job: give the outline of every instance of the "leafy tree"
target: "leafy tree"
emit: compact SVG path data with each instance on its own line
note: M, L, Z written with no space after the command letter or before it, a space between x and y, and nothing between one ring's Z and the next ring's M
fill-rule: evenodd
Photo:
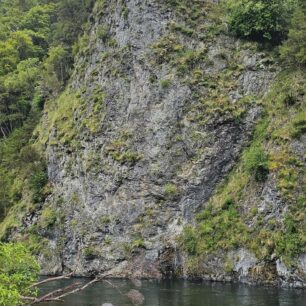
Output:
M0 87L0 135L7 136L16 126L20 126L23 121L28 115L31 105L31 101L35 92L35 86L38 79L39 71L39 60L36 58L29 58L29 59L19 62L16 69L12 72L6 75Z
M43 201L47 191L45 187L47 180L46 168L43 159L29 142L40 115L45 99L51 95L55 95L62 90L70 76L71 67L73 63L72 48L83 30L83 25L87 19L95 0L0 0L0 6L0 187L0 221L5 217L10 207L22 200L23 191L26 187L33 204Z
M61 42L66 45L71 47L76 40L77 40L79 35L83 30L83 26L86 21L95 1L93 0L63 0L58 2L58 20L55 24L53 34L53 41Z
M17 50L19 57L20 60L24 60L30 57L35 57L35 51L36 51L31 37L27 31L17 31L12 33L9 42L11 42L15 49Z
M48 93L53 93L57 94L64 86L69 77L70 67L71 67L72 59L71 54L61 45L53 47L49 49L48 57L45 61L44 66L44 70L42 86L44 94L48 96Z
M22 296L31 296L35 295L35 291L29 288L38 278L39 266L36 260L24 246L20 244L14 244L11 243L7 244L0 244L0 305L7 306L11 306L20 305L22 302Z
M9 41L5 42L1 41L0 44L0 76L4 75L10 72L16 67L19 57L18 51L16 49L12 41Z
M227 2L229 10L229 23L230 27L235 34L240 37L259 41L261 42L266 41L277 44L286 38L293 8L295 5L295 0L230 0Z
M29 115L35 98L39 96L46 98L50 95L56 95L62 90L68 80L73 62L72 47L79 35L95 1L91 0L1 0L0 4L0 137L7 137L15 128L20 127ZM36 87L38 80L40 80L41 87ZM43 90L40 94L36 91Z
M44 195L44 189L37 189L44 184L41 183L46 182L46 174L44 176L40 173L43 171L46 173L45 164L43 159L39 153L32 145L28 145L30 138L39 118L39 112L37 111L35 115L32 111L29 118L24 122L23 126L14 130L9 137L0 140L0 220L2 220L6 215L8 211L13 205L21 200L24 187L31 192L33 202L43 199ZM40 176L41 180L38 180Z
M292 24L289 31L288 38L284 43L280 50L281 52L281 57L290 61L297 64L306 65L306 3L301 1L300 3L294 12L292 20Z

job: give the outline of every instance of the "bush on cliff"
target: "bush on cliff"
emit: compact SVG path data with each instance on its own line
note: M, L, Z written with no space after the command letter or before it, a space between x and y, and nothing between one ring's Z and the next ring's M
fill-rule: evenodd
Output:
M295 0L228 0L227 4L229 11L229 24L231 29L237 36L262 42L268 41L274 44L278 44L286 38L288 33L288 30L293 9L295 6Z

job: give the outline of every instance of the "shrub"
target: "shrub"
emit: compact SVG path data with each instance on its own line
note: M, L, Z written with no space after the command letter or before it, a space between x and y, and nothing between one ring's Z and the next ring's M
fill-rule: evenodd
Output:
M143 238L141 237L137 237L139 238L134 239L132 243L132 248L134 249L141 248L145 248L145 242Z
M173 196L177 194L177 186L175 184L169 183L165 185L164 188L164 193L169 196Z
M43 202L45 199L44 191L43 189L47 183L48 182L48 178L46 170L44 166L40 166L42 167L38 167L38 169L34 169L34 172L33 172L29 182L30 187L32 191L32 198L35 204L36 203Z
M42 211L41 220L41 225L43 228L47 228L53 226L57 219L57 216L56 211L49 207L47 207Z
M197 237L196 237L194 228L190 227L186 227L183 232L182 239L182 243L184 250L188 252L189 254L193 255L196 253L197 241Z
M294 129L292 133L292 137L297 138L299 139L302 135L306 133L306 119L301 118L301 119L296 120L293 124Z
M84 247L83 253L84 257L88 260L94 259L97 256L95 248L93 246L89 246L85 248Z
M197 228L190 227L186 227L181 238L183 249L192 255L201 255L210 253L219 250L228 250L233 249L246 242L247 233L247 229L242 221L236 208L231 204L228 208L222 207L224 208L213 211L211 206L209 206L197 216L198 224Z
M109 37L109 29L104 25L100 25L97 29L97 37L103 41L104 42L106 42Z
M274 44L279 44L282 40L286 38L290 21L290 18L295 0L228 0L229 16L229 24L232 31L238 36L244 38L260 41L268 41Z
M255 180L259 182L264 180L266 179L269 172L268 163L268 156L260 145L255 147L251 147L246 153L245 156L245 166L247 171L255 176Z
M165 80L161 80L160 84L162 89L164 89L168 88L171 84L171 79L163 79Z
M306 5L301 3L296 9L293 15L292 22L291 26L289 30L288 39L283 45L280 50L281 57L293 63L305 65L306 63Z

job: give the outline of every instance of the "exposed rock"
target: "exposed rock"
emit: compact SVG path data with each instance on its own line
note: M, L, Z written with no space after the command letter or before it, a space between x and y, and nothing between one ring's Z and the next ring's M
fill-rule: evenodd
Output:
M250 252L244 249L240 249L236 251L229 254L234 262L234 264L233 271L237 273L240 281L244 281L249 275L250 271L250 269L254 267L258 261L254 255Z
M52 207L59 215L57 225L39 233L48 241L49 252L39 258L44 268L42 273L56 274L68 270L82 276L102 275L116 277L141 278L174 277L180 269L184 269L184 258L177 249L177 239L186 224L193 224L195 215L205 204L232 169L249 141L262 110L253 97L261 98L266 92L275 75L275 65L262 53L258 54L244 49L242 43L224 34L217 35L214 39L203 42L195 38L177 34L176 49L183 45L191 54L205 52L205 57L189 69L194 73L189 78L179 73L178 67L173 67L173 59L166 61L166 54L161 57L161 63L155 60L154 45L170 35L169 24L178 17L158 1L129 0L125 2L109 1L102 14L93 14L88 48L80 53L76 62L70 90L77 93L86 103L78 106L82 111L73 110L74 126L78 132L71 141L60 143L59 138L63 132L55 127L51 129L46 146L49 178L53 185L52 193L44 205ZM202 278L219 281L237 280L251 283L254 275L260 275L263 267L252 253L242 248L228 254L210 255L201 263L203 271ZM262 192L259 209L277 217L282 216L282 202L270 177ZM283 280L290 281L291 275L281 261L271 266ZM232 272L223 271L226 258L233 260ZM98 36L100 26L107 28L107 40ZM306 260L306 255L300 259L301 272L305 274ZM36 216L26 223L25 228L40 221ZM239 104L242 99L250 96L254 99L248 104ZM228 84L218 92L216 86L221 86L220 79ZM220 104L210 106L211 99L220 100ZM295 144L296 151L302 151L301 144ZM232 66L239 66L234 73L228 68ZM46 114L44 120L48 123L53 121ZM202 83L192 80L200 75ZM227 58L224 54L231 54L235 58ZM99 97L103 100L96 104ZM123 17L123 10L128 13Z

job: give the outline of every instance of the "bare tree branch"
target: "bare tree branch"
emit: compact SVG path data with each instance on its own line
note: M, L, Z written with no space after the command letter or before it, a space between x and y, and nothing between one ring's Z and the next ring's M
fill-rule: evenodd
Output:
M22 300L24 300L28 305L27 301L33 301L31 302L35 301L36 298L35 297L21 296ZM44 302L53 301L59 302L58 301L62 302L64 300L59 300L52 298L48 298L44 300Z
M66 275L59 276L46 279L42 281L32 284L29 288L31 288L39 286L39 285L44 284L50 282L56 281L64 279L68 279L72 277L74 273L75 272L72 272Z
M114 288L122 295L124 295L121 290L120 290L118 286L115 285L109 281L105 279L103 281L107 283Z
M68 292L61 295L55 298L57 299L61 299L69 295L76 293L85 289L94 283L98 282L99 281L101 280L98 278L96 278L91 281L87 283L83 286Z
M71 290L80 285L80 283L74 283L74 284L67 286L68 287L58 289L46 294L46 295L43 296L35 299L30 305L34 305L47 300L48 299L52 297L53 302L54 301L58 301L59 299L59 297L54 296L60 293L64 292L68 290Z
M119 287L115 285L110 281L104 278L108 275L104 275L102 276L98 276L94 279L88 282L83 285L79 282L70 285L63 288L57 289L37 298L33 297L23 296L22 299L29 305L35 305L44 302L48 301L53 302L51 301L63 302L63 298L81 291L85 289L93 284L97 282L102 281L108 284L114 288L123 296L128 296L131 301L136 305L141 305L143 302L143 297L138 290L131 291L127 294L124 294ZM49 278L40 282L33 284L30 288L36 287L43 284L64 279L68 279L72 277L74 273L73 272L66 275L55 277ZM137 286L140 287L142 283L139 281L140 284L137 283Z

